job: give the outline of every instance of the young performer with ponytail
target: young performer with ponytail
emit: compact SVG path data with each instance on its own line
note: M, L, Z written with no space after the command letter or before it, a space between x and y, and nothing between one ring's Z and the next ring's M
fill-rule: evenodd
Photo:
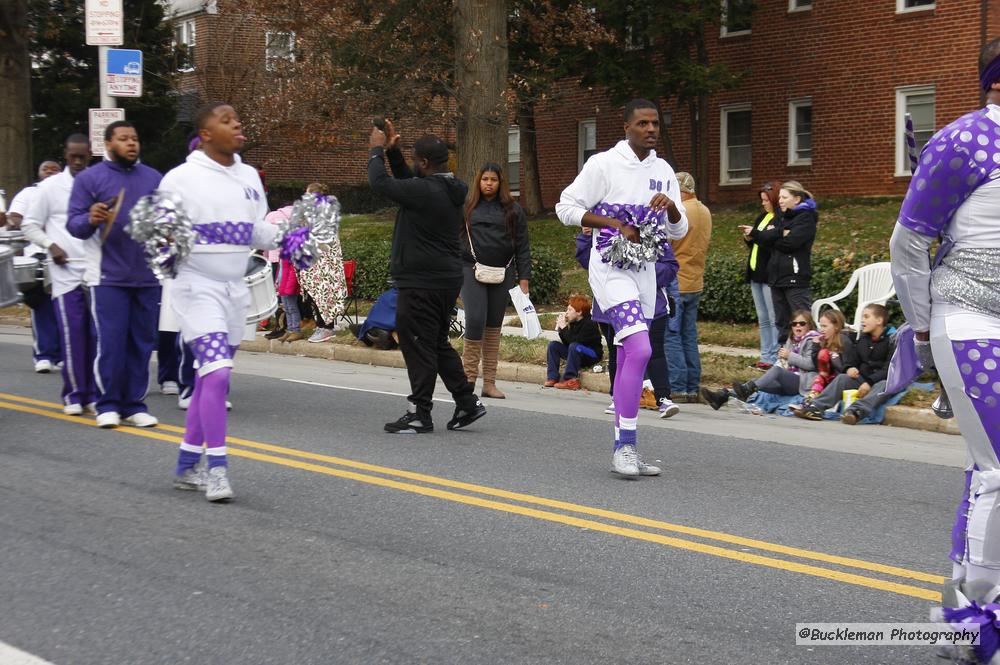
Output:
M654 214L670 239L685 237L687 222L675 173L667 162L657 157L654 149L659 137L659 117L655 105L648 100L636 99L626 105L624 115L626 139L618 142L614 148L591 157L573 183L564 190L556 207L557 215L564 224L602 229L594 234L589 265L589 282L596 300L615 330L614 342L618 347L614 395L615 411L613 471L625 477L660 474L660 468L642 462L637 453L636 425L644 371L651 354L648 321L653 319L656 296L655 261L646 261L639 266L610 258L600 247L609 247L619 234L632 243L639 244L643 236L636 221Z
M904 313L914 333L916 356L924 370L936 365L968 447L970 461L952 535L953 580L944 586L942 608L933 615L954 625L973 622L981 627L980 645L959 648L951 655L959 663L999 663L1000 615L1000 213L1000 70L1000 38L983 46L979 64L982 90L987 96L986 107L963 116L935 134L923 150L903 203L890 245L893 279ZM939 236L943 241L933 264L929 258L929 247Z

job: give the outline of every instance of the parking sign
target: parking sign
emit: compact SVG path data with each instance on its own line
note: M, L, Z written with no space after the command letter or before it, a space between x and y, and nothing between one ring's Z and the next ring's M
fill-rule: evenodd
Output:
M107 95L117 97L140 97L142 93L142 51L127 49L109 49L107 53Z
M105 156L104 136L105 128L114 121L125 119L125 113L124 109L115 108L105 109L97 109L91 108L89 111L89 131L92 155L97 156Z

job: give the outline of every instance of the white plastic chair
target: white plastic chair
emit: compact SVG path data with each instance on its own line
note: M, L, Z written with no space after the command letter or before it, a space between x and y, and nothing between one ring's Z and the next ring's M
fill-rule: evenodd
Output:
M812 304L811 311L814 320L818 321L821 310L825 305L841 311L834 301L843 300L858 287L858 301L853 320L850 326L853 331L859 332L862 314L865 307L872 303L884 305L895 293L889 262L882 262L864 266L854 271L846 287L838 294L825 298L818 299Z

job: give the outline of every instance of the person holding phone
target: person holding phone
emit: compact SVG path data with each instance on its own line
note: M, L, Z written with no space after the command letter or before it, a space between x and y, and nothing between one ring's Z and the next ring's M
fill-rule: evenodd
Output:
M775 364L780 345L778 332L775 322L775 311L771 289L768 283L768 266L771 252L769 247L762 246L753 235L775 225L781 213L778 201L780 185L777 181L768 181L759 190L759 197L762 210L751 225L739 225L738 229L749 250L745 272L745 279L750 286L758 320L760 340L760 360L751 367L765 371Z

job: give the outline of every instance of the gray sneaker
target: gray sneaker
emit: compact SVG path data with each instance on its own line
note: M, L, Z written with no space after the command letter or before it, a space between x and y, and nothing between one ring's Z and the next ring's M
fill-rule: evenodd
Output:
M612 471L621 475L628 477L638 477L640 473L638 458L635 446L627 444L619 447L613 454L612 467Z
M228 501L234 497L234 493L230 485L227 475L227 467L223 466L218 466L209 469L207 475L206 499L211 502Z
M206 491L206 482L204 468L196 467L185 470L182 474L175 476L173 486L175 489L191 491Z

